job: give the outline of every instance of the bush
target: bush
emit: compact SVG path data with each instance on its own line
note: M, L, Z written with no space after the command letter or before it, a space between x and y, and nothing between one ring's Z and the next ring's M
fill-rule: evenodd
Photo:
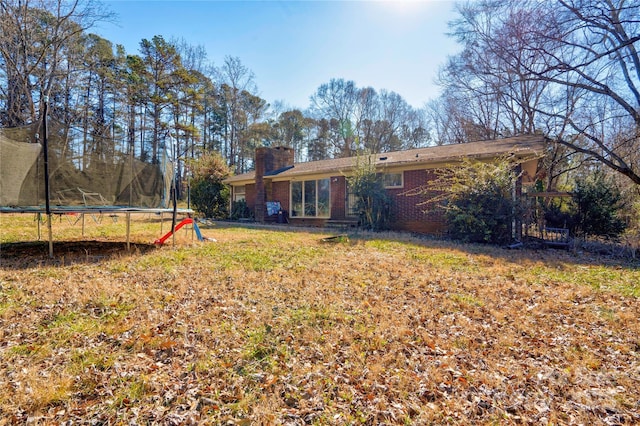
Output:
M445 217L447 221L449 233L453 238L468 242L476 242L498 244L504 244L510 242L512 238L512 223L514 219L514 205L508 189L501 186L498 181L479 182L477 188L471 188L467 191L460 192L452 199L446 210Z
M609 238L619 237L626 230L626 224L618 215L624 205L622 194L612 180L607 178L604 173L598 171L590 176L577 180L575 189L572 193L574 226L574 234L585 237L592 236L601 236Z
M356 197L357 201L354 207L359 212L360 226L366 229L374 231L380 231L389 229L391 218L391 200L386 192L382 176L381 174L377 173L375 166L371 160L370 155L363 158L358 158L355 170L353 176L347 178L350 190Z
M429 195L429 201L424 205L431 205L437 209L443 209L449 235L453 238L461 241L498 244L504 244L512 241L512 225L519 212L519 207L513 200L512 192L518 176L513 172L514 164L507 159L501 159L495 163L488 163L466 160L454 168L436 170L437 178L427 186L421 189L420 193Z
M227 186L221 182L230 175L230 170L221 156L217 153L206 153L191 164L193 177L191 183L191 200L195 211L207 218L226 218L228 214L229 190Z
M562 200L559 201L553 200L547 204L543 204L544 214L544 223L546 227L557 228L567 228L574 231L576 227L576 218L574 212L573 201L566 202Z
M246 200L241 200L232 202L232 208L230 216L231 220L245 219L249 219L253 218L253 213L247 205Z

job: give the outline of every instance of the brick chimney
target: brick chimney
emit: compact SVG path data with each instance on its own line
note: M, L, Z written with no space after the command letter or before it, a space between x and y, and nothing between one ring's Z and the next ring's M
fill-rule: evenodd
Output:
M256 190L255 217L256 221L260 222L264 222L266 214L266 201L272 201L268 199L271 193L271 179L264 177L271 172L288 167L294 166L294 149L286 147L258 147L255 152L255 168Z

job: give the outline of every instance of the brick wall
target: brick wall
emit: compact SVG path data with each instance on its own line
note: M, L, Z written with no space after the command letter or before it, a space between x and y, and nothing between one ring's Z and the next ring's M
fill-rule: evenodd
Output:
M294 164L294 151L292 148L284 147L258 147L255 152L255 164L256 176L262 176L269 172L291 166Z
M289 188L290 186L288 181L284 182L273 182L271 186L272 191L271 196L272 197L269 201L279 201L283 210L289 211Z
M434 172L430 170L415 170L404 172L404 187L399 189L389 189L388 192L393 198L394 202L392 211L393 221L393 228L399 230L435 234L442 233L445 229L445 223L442 211L430 212L424 212L428 209L433 207L417 205L435 196L435 192L410 196L405 194L406 192L420 187L430 180L435 178Z
M330 178L331 204L331 214L330 218L333 220L342 220L346 218L346 180L344 176L336 176Z
M294 165L294 150L286 147L258 147L255 152L255 171L256 181L255 204L254 209L256 221L261 222L265 221L266 211L266 201L273 201L273 197L270 179L265 179L265 174L275 170Z
M254 184L248 184L246 185L245 186L245 200L249 209L253 211L255 209L256 191L256 185Z
M387 190L394 200L392 212L393 218L392 228L396 230L435 234L440 234L446 230L443 211L425 212L430 207L417 205L435 196L429 193L412 196L404 195L408 191L423 186L426 182L435 178L434 172L429 170L404 171L404 188ZM246 185L246 198L248 207L254 210L256 220L260 222L265 221L266 209L265 201L279 201L284 210L289 211L290 182L272 182L270 178L263 176L271 171L293 165L294 155L293 149L280 147L272 148L261 147L256 150L256 185ZM331 190L331 220L346 220L346 180L344 176L335 176L330 178ZM291 223L321 226L326 220L308 218L303 220L293 220Z

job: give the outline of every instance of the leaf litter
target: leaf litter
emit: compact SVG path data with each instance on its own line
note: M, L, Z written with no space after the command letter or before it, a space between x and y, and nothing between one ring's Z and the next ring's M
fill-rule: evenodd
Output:
M638 298L624 293L581 284L557 275L559 268L587 275L591 266L568 254L475 248L471 251L455 245L408 238L387 244L376 244L374 239L352 237L326 245L313 234L283 234L277 249L269 232L252 231L251 249L270 252L275 261L245 266L233 259L245 259L247 234L237 231L221 231L215 246L164 248L124 259L110 258L98 264L38 266L0 269L0 424L287 424L568 424L616 425L640 423L640 335ZM612 266L621 280L637 286L638 268ZM182 260L168 261L174 254Z

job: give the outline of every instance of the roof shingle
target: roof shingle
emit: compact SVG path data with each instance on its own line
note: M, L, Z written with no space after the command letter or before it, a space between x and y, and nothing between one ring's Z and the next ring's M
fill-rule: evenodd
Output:
M430 147L376 154L372 154L371 158L377 166L394 167L404 167L429 166L458 161L464 158L486 159L495 158L506 155L514 155L523 159L539 157L543 155L546 140L544 136L534 135L525 135L501 139ZM344 173L354 169L358 157L341 158L299 163L295 163L292 167L288 167L267 173L266 176L288 179L308 175L317 175L338 172ZM238 183L255 180L255 171L226 178L224 182L228 184Z

